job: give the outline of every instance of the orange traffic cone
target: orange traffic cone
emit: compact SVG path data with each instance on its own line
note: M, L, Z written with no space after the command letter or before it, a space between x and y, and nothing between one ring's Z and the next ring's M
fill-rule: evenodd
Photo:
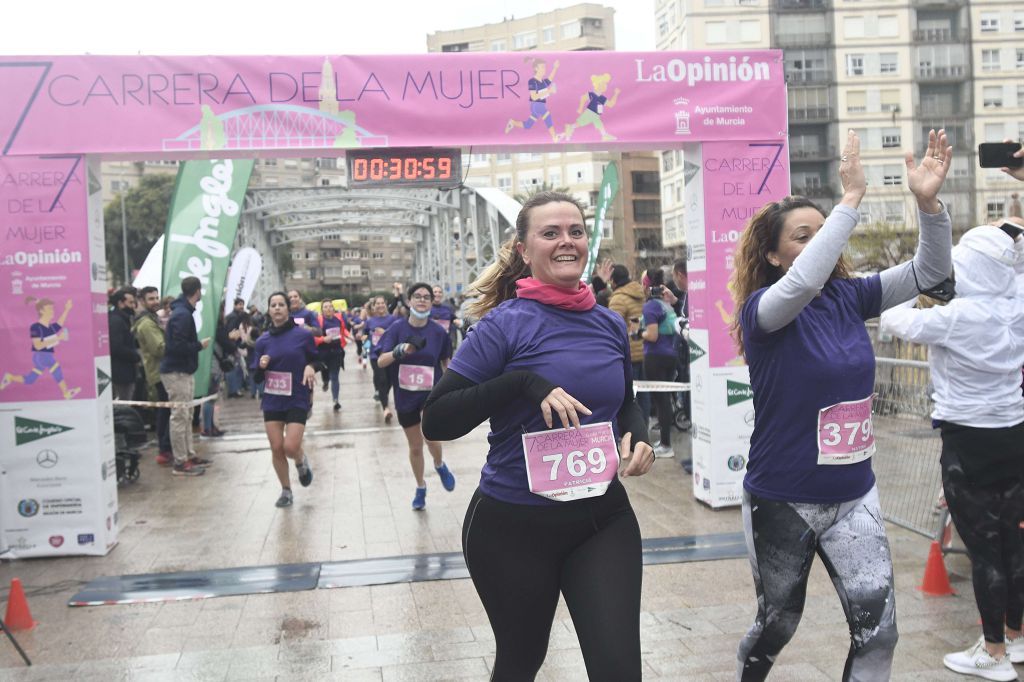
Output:
M917 588L925 594L932 596L942 596L956 594L950 584L949 578L944 563L940 546L937 541L933 541L931 545L922 584Z
M4 624L9 630L28 630L33 628L36 624L31 615L27 601L20 579L12 578Z

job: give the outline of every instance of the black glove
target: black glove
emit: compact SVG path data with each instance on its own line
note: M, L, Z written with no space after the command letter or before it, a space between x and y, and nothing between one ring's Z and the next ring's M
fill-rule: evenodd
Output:
M400 361L404 357L405 353L406 343L401 343L392 350L392 354L395 361Z
M422 336L414 335L408 338L406 342L413 346L417 351L422 349L426 346L426 341Z

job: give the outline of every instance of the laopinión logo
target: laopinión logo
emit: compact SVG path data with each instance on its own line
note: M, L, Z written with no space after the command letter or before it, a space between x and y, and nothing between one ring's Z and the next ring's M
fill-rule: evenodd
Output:
M21 445L51 436L59 434L74 428L15 416L15 431L16 445Z
M727 380L727 405L730 406L753 399L753 392L751 387L747 384L731 380Z

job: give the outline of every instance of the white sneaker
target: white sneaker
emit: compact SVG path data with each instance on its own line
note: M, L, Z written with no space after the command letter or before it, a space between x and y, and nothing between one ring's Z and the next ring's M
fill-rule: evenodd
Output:
M989 680L1009 682L1019 679L1012 665L1008 655L996 660L986 651L984 638L982 636L973 646L962 652L951 653L944 656L943 662L946 667L956 672Z
M654 449L654 454L655 458L667 458L674 457L674 452L671 446L667 446L662 444L658 444Z
M1012 639L1008 637L1005 640L1007 657L1011 663L1024 663L1024 635L1015 639Z

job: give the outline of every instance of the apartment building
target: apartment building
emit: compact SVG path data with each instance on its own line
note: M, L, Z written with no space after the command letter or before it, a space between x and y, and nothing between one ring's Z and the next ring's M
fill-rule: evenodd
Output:
M620 192L605 223L601 254L635 268L671 262L672 252L663 248L660 237L651 227L660 224L660 216L651 219L651 212L661 213L657 193L647 197L650 186L646 175L635 184L632 174L657 172L657 159L650 153L533 151L522 153L473 154L464 158L468 185L494 187L521 198L542 187L565 188L589 207L587 218L592 218L605 166L612 161L619 164ZM429 52L501 51L566 51L615 49L614 9L593 3L583 3L522 18L509 17L500 22L473 27L435 32L426 37ZM644 196L633 196L634 187L641 189Z
M656 0L657 48L677 50L783 48L788 85L792 193L807 195L828 210L840 197L837 160L846 129L853 128L860 134L869 190L861 209L863 223L916 223L916 211L905 185L904 150L921 154L930 128L945 128L956 155L942 195L958 228L966 228L1003 212L1013 188L999 173L977 168L976 144L1024 136L1024 11L1019 2L970 0ZM681 205L669 202L682 173L677 157L667 161L663 156L663 217L666 245L681 241Z

